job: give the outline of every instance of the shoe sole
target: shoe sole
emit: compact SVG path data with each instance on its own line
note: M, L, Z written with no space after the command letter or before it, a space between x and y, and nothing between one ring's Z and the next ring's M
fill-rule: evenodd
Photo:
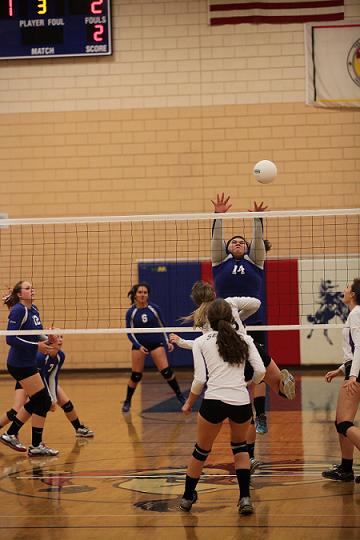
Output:
M28 452L28 456L32 458L45 458L57 457L59 453L55 454L43 454L39 453L35 454L32 454Z
M26 448L22 449L14 447L14 446L7 442L2 439L0 439L0 441L1 443L15 451L22 453L27 451L27 449Z
M282 391L287 398L287 399L292 400L294 399L296 395L296 391L295 382L287 369L282 369L281 372Z
M250 507L243 507L245 508L239 509L239 514L242 515L250 515L254 513L254 509Z
M354 482L354 478L342 479L338 478L334 478L326 476L323 474L322 473L322 477L328 480L330 480L336 482ZM360 481L360 480L356 482L359 483Z
M94 437L94 434L85 434L87 435L81 434L76 434L76 437L81 438L90 438Z

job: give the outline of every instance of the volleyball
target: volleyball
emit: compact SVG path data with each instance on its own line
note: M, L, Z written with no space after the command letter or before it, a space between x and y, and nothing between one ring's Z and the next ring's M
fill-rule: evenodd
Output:
M256 163L253 169L253 174L258 182L265 184L271 183L277 175L277 168L275 164L271 161L267 160L263 160Z

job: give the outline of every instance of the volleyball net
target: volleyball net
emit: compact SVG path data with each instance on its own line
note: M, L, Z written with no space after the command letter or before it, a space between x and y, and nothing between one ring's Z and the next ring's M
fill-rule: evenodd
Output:
M39 309L45 326L54 325L65 333L127 333L125 326L125 314L130 305L127 294L133 284L140 281L149 283L151 300L162 307L166 329L179 333L185 330L180 319L195 308L190 299L191 285L198 279L212 280L210 247L212 226L215 214L191 214L95 217L37 219L5 219L0 221L0 282L3 292L20 280L31 280L35 289L35 303ZM341 293L347 282L360 275L359 249L360 209L340 209L319 211L277 211L216 214L216 219L222 219L224 240L239 234L251 242L254 218L262 218L265 238L273 245L267 255L263 304L267 330L304 330L309 334L315 329L341 328L347 314L341 301ZM5 305L1 311L2 329L6 328L8 312Z

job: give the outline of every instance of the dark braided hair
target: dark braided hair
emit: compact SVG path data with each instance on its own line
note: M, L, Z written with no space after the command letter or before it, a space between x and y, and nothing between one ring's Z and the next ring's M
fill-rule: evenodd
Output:
M19 281L13 288L3 299L3 303L10 309L16 304L20 302L20 299L18 295L21 291L23 282L25 281Z
M210 304L208 311L207 316L212 329L218 331L217 340L216 342L218 347L219 353L223 360L231 365L239 365L244 363L249 357L249 349L248 345L235 330L232 325L233 321L232 313L230 305L224 299L216 299Z
M150 290L149 285L145 282L141 282L134 285L133 286L130 291L129 291L127 296L130 298L131 304L134 304L136 295L137 292L140 287L144 287L147 289L148 293L149 296L150 294Z
M356 304L359 305L360 305L360 278L355 278L351 286L351 290L355 295Z

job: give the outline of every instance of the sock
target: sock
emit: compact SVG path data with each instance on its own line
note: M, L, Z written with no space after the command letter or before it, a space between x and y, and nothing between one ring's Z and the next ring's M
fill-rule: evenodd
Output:
M136 388L135 388L128 386L127 387L127 393L125 402L126 401L131 402L131 400Z
M186 474L185 486L185 490L183 496L184 499L191 500L193 499L195 489L199 480L199 478L193 478L187 475Z
M75 420L71 421L71 423L73 426L75 430L76 430L83 426L82 425L77 417Z
M255 443L248 443L247 446L248 448L249 458L254 458L254 453Z
M265 414L265 396L258 396L260 397L255 397L253 401L254 401L254 405L256 413L256 416L259 416L261 414Z
M342 470L346 472L352 472L353 468L353 461L352 459L348 459L342 458L341 465Z
M236 469L236 474L239 486L240 492L240 497L249 497L250 493L250 473L249 469Z
M15 418L7 432L8 435L13 435L17 436L18 433L21 428L24 424L25 423L21 422L18 418Z
M40 446L38 445L42 442L42 438L43 428L32 427L32 446Z
M175 376L173 379L167 381L167 382L174 392L175 394L180 395L181 393L181 391L176 378Z

